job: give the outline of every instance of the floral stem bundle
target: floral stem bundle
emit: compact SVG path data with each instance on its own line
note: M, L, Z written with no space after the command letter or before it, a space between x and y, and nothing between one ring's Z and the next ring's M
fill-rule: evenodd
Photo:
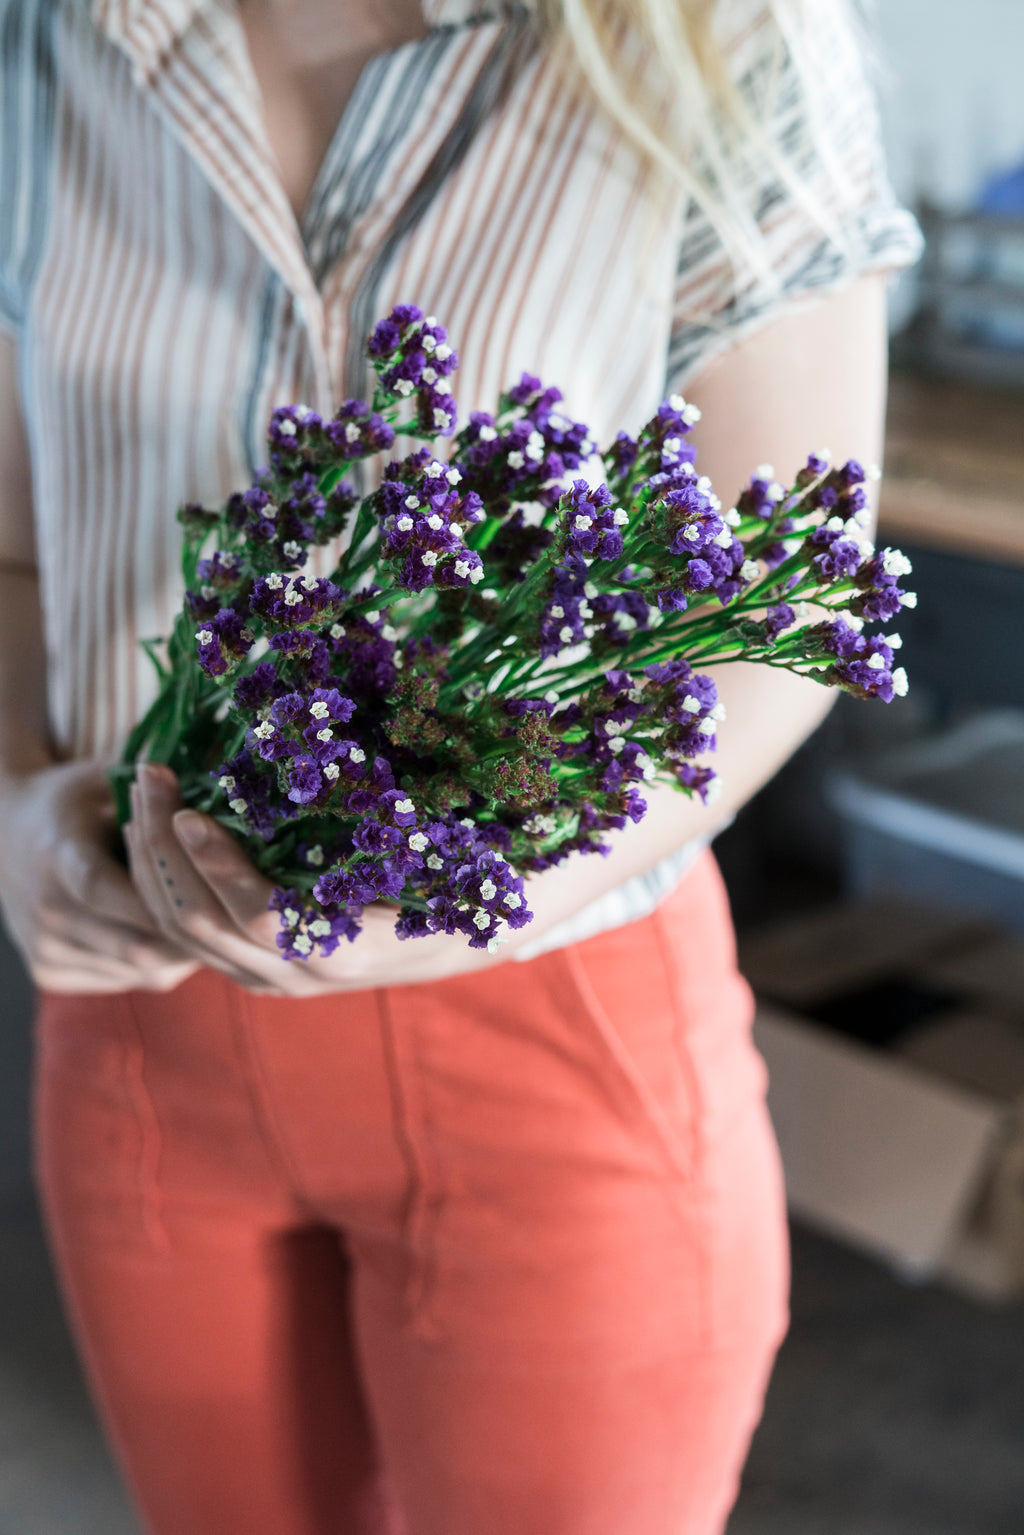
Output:
M459 363L442 326L413 306L398 306L367 341L377 383L372 401L348 400L331 420L298 405L274 410L266 466L219 510L182 507L184 603L165 648L146 642L161 688L112 773L122 823L135 764L144 757L173 767L187 805L211 815L243 841L252 860L275 884L282 956L303 959L357 936L366 904L396 901L399 937L460 932L489 949L530 918L524 879L576 853L607 853L606 834L644 816L643 783L663 783L708 801L718 784L708 761L724 711L704 667L742 659L785 668L857 695L888 700L906 691L906 674L892 663L900 639L865 633L916 601L898 582L911 568L900 552L868 544L864 469L814 453L787 488L763 465L728 511L696 466L690 435L700 413L674 394L634 438L622 433L601 453L586 428L560 410L561 393L525 373L491 413L473 412L459 431L448 379ZM401 436L417 444L387 463L380 488L360 500L345 475L357 461L392 449ZM330 576L306 574L310 550L346 535L348 545ZM443 458L429 444L453 437Z

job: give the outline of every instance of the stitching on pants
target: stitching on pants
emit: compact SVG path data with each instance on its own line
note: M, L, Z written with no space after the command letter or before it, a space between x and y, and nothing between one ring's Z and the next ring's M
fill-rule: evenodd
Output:
M224 978L224 986L236 1052L242 1065L242 1076L252 1107L254 1123L269 1160L283 1184L304 1213L315 1216L313 1203L304 1192L301 1180L288 1152L270 1104L263 1064L255 1041L252 1015L245 990ZM274 1133L268 1133L268 1124Z
M440 1207L439 1181L431 1178L430 1158L426 1151L422 1132L425 1120L423 1103L413 1079L413 1071L403 1070L403 1055L386 988L375 991L383 1039L386 1065L393 1100L395 1133L408 1169L409 1189L403 1222L408 1265L403 1296L406 1324L414 1335L427 1338L439 1336L437 1322L430 1310L436 1276L436 1257L433 1238Z
M140 1210L143 1228L152 1246L167 1251L173 1246L163 1218L163 1196L159 1184L159 1169L162 1152L162 1136L153 1101L145 1081L144 1067L145 1053L141 1027L133 994L128 992L126 1014L131 1023L123 1031L125 1082L136 1114L140 1136L139 1177Z

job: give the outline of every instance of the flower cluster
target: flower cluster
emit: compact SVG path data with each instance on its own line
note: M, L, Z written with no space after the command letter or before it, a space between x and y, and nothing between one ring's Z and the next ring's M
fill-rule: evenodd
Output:
M450 381L459 363L444 328L414 305L399 305L373 329L366 355L377 379L371 400L349 399L329 419L300 404L273 411L264 466L217 511L183 507L185 601L168 642L159 697L131 736L114 783L124 819L125 787L138 758L148 752L176 768L186 803L219 817L274 883L281 956L304 961L358 937L367 905L392 902L400 938L456 933L489 951L530 919L526 879L575 855L607 854L610 835L643 818L651 786L670 786L710 803L719 787L712 763L724 710L706 667L743 659L783 666L860 697L889 701L907 691L906 672L893 664L900 637L867 632L917 601L901 583L911 567L900 551L872 547L864 467L812 453L788 487L761 464L728 510L698 470L691 435L701 413L672 394L635 437L621 431L600 455L589 429L564 412L561 392L524 373L490 413L474 411L459 432ZM347 467L374 453L390 454L377 488L360 501L344 477ZM308 570L309 552L348 531L348 544L328 577Z

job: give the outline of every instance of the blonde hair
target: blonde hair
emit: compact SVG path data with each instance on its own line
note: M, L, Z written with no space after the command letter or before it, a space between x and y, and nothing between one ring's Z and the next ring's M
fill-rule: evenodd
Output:
M843 248L846 240L834 210L836 197L822 195L824 185L841 201L850 181L842 155L831 134L826 65L837 49L863 51L864 41L851 0L672 0L535 0L536 11L579 89L596 97L645 159L655 186L681 191L699 205L717 231L736 269L775 286L751 192L769 182L779 182L829 238ZM731 71L725 25L745 11L748 24L763 29L772 49L756 81L738 82ZM788 142L776 114L784 90L790 119L799 118L802 130L796 143ZM815 151L808 164L807 144Z

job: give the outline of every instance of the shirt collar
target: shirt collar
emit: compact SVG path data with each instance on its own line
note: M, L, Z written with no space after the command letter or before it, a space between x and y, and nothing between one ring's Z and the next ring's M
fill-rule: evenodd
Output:
M97 28L132 54L148 76L173 48L199 13L225 0L92 0L93 21ZM500 17L522 8L522 0L421 0L424 18L430 28L464 25L472 21Z

